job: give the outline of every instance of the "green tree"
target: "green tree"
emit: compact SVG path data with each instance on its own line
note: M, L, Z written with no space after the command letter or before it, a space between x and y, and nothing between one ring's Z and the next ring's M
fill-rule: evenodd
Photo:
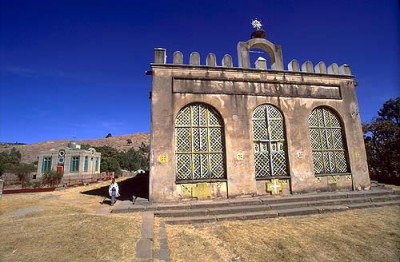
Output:
M386 101L378 113L378 117L372 121L363 125L364 137L367 153L368 162L371 178L380 182L400 185L400 97Z
M121 172L120 168L121 169L119 164L118 159L119 152L115 149L111 147L107 146L104 146L100 147L94 147L96 151L101 153L101 161L100 168L102 172L114 172L119 173Z
M19 164L21 160L21 153L13 147L10 151L11 152L5 152L7 151L0 152L0 177L3 173L8 172L14 172L14 171Z
M150 147L143 143L136 151L133 147L127 151L119 151L116 149L108 146L94 147L96 151L101 153L101 163L100 168L102 172L113 172L120 173L122 169L132 171L140 169L148 170L149 164L149 157ZM88 148L93 146L87 145L83 145Z
M142 155L137 151L135 149L131 148L126 152L120 152L119 157L119 161L121 168L131 171L133 171L139 169L140 169L141 165L140 164Z
M35 167L33 164L19 163L14 165L13 164L13 169L11 170L10 171L18 176L18 178L21 182L22 183L22 187L24 187L29 184L30 178L30 173L34 171L35 171Z

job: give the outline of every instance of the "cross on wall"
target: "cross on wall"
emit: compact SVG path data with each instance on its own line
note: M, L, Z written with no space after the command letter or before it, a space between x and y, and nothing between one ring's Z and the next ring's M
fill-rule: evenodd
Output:
M280 179L272 179L271 182L267 183L267 191L274 195L279 194L282 189L282 185L279 180Z

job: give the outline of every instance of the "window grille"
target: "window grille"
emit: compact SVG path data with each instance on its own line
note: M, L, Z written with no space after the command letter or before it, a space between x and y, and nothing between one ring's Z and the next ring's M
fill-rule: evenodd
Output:
M283 116L277 108L271 105L260 105L254 111L252 120L253 124L253 140L255 156L255 162L256 178L273 177L282 177L289 176L287 170L287 155Z
M225 162L225 152L223 122L219 114L212 108L204 104L198 103L184 107L177 115L175 123L176 161L176 181L193 180L226 179Z
M338 117L332 110L324 107L318 107L312 111L309 117L310 136L314 168L315 175L345 173L349 173L349 167L347 159L347 153L345 149L343 130Z

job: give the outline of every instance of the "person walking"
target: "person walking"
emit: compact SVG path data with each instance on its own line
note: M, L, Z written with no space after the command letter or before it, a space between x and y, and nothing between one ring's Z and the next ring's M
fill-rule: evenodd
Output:
M117 183L115 182L115 178L112 178L112 182L109 187L109 195L111 198L111 206L113 206L114 205L116 201L116 197L118 197L120 196L119 192L119 188Z

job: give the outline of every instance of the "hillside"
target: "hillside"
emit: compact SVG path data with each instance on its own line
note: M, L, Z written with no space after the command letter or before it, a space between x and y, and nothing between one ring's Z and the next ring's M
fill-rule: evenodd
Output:
M146 133L136 133L136 134L108 137L110 138L105 138L86 140L77 140L78 144L88 144L95 147L105 146L109 146L114 148L120 151L124 150L128 150L131 148L137 148L143 143L147 145L150 143L150 135ZM2 151L9 150L14 147L21 152L22 158L22 162L31 163L37 160L38 153L41 151L51 150L49 149L56 148L66 146L70 140L56 140L52 141L46 141L39 143L34 144L14 145L0 143L0 152ZM128 143L128 139L130 139L132 143Z

